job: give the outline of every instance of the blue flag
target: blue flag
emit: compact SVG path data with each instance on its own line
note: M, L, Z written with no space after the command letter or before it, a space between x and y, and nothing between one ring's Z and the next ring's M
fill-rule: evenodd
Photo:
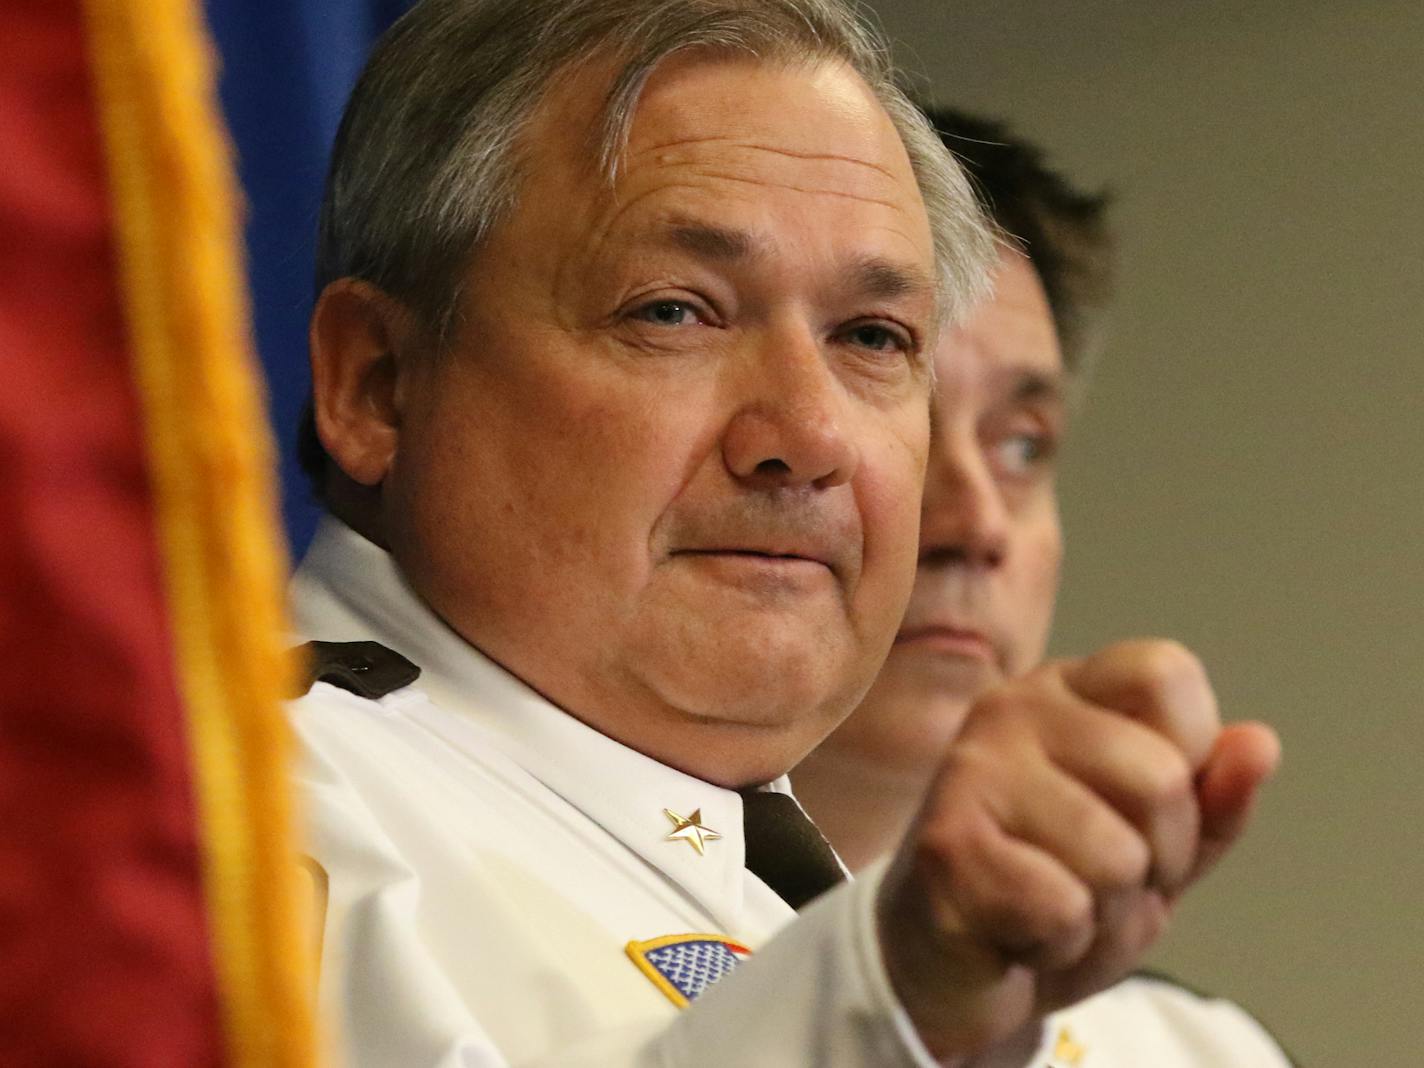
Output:
M221 57L220 98L237 149L239 176L247 199L246 242L257 343L270 391L270 407L282 458L283 515L293 554L299 555L309 540L319 513L298 467L293 442L309 384L306 332L311 307L315 233L329 152L346 99L376 38L409 6L409 0L208 0L206 12Z

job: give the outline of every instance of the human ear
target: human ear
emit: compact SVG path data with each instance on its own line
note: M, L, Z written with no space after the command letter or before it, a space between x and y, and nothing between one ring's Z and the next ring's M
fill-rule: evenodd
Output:
M411 312L399 301L370 283L347 277L329 284L320 294L310 324L309 339L315 422L318 435L327 454L350 479L364 486L376 486L383 480L396 454L400 425L400 375L407 370L415 333Z

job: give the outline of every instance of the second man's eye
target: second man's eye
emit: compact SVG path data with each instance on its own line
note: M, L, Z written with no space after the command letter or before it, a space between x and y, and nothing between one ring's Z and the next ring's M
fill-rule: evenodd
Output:
M1042 466L1052 459L1055 449L1054 443L1049 436L1039 433L1021 433L1004 438L996 444L995 449L997 463L1001 470L1010 475L1025 475Z

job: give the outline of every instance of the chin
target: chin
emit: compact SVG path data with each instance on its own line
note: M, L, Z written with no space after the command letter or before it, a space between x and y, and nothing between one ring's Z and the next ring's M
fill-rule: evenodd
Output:
M766 609L748 611L740 599L729 605L710 595L691 605L680 587L674 597L641 614L611 655L617 672L672 717L704 726L726 725L727 731L702 731L703 738L720 734L742 746L776 753L770 778L788 769L802 754L820 741L852 708L879 669L878 650L867 650L842 610L813 604L798 612Z
M644 678L666 703L701 719L783 731L790 734L815 736L808 746L837 723L856 702L871 668L850 679L845 660L827 655L827 648L809 643L806 648L784 641L773 643L750 641L746 643L707 645L692 653L663 660L644 659Z
M973 702L985 685L982 673L960 667L950 670L936 665L927 670L919 663L910 670L901 670L892 660L877 678L869 692L827 743L827 748L843 756L905 774L926 774L938 765L939 756L958 733Z
M966 708L979 696L1001 680L1001 673L995 664L980 658L926 653L916 649L903 649L896 647L892 653L875 684L877 690L883 682L887 689L912 695L919 699L941 703L946 701L959 703Z

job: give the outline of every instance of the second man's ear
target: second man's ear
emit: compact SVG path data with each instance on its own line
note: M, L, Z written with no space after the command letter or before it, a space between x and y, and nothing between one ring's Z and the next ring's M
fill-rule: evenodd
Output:
M315 423L319 439L334 463L355 483L373 488L383 480L396 454L400 424L399 376L417 334L412 315L405 305L374 285L349 277L330 283L320 294L311 320L309 338Z

